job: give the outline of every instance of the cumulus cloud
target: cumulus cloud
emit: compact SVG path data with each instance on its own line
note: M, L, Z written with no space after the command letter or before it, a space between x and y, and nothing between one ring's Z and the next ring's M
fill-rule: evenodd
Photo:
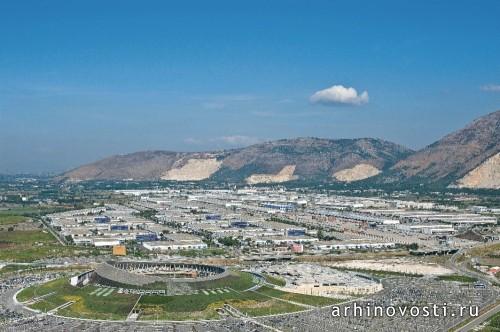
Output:
M491 92L500 92L500 84L487 84L489 85L485 85L481 86L481 90Z
M369 99L368 92L364 90L362 93L358 94L357 90L351 87L345 87L342 85L335 85L331 87L323 90L315 92L310 98L310 102L320 104L331 106L346 105L354 105L356 106L368 103Z

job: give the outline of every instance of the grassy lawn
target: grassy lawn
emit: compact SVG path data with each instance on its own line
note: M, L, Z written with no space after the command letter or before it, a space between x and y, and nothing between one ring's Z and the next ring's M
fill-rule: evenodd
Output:
M12 231L0 231L0 260L13 260L23 262L27 262L42 258L50 257L59 253L62 246L55 240L51 234L46 231L38 230L16 230Z
M121 320L125 319L138 299L137 307L141 312L140 320L187 320L216 319L220 317L215 310L222 307L225 303L229 304L250 316L268 315L299 311L306 309L305 307L284 301L280 299L317 306L338 303L335 299L288 293L266 287L259 291L239 291L231 290L226 286L220 288L218 292L213 286L208 289L197 294L172 296L144 295L139 300L139 295L127 294L118 294L116 290L110 290L91 285L82 288L70 286L68 277L27 288L18 294L18 300L24 302L45 295L49 295L30 305L30 307L46 312L71 301L76 302L63 309L58 309L57 314L65 316L95 319L106 319ZM236 272L244 276L243 281L235 284L246 287L247 273ZM279 299L270 298L269 295L277 298ZM109 290L111 293L105 296Z
M62 310L58 311L58 314L66 316L93 319L101 319L122 320L126 318L136 302L138 298L138 295L128 294L117 294L116 292L106 297L90 295L86 293L74 296L66 296L65 298L70 300L73 299L77 301L76 303Z
M274 299L268 299L270 300L260 302L250 301L244 301L237 303L231 304L242 312L250 316L258 316L278 314L292 312L300 311L305 309L304 307L281 301Z
M319 307L336 304L345 301L340 299L302 294L295 293L285 292L265 286L256 291L256 292L260 294L266 295L290 301L314 306Z
M487 326L480 330L482 332L495 332L500 331L500 313L497 313L490 318L487 323Z
M35 297L55 292L55 294L49 296L31 305L30 307L44 312L55 308L70 301L75 301L75 303L68 307L58 311L58 314L65 316L95 319L125 319L137 300L139 295L125 294L119 294L115 291L108 296L98 296L91 293L99 288L91 285L82 288L74 287L69 284L69 278L62 278L44 284L27 288L18 294L18 301L26 301Z
M57 241L47 230L41 229L26 230L0 231L0 260L6 261L25 262L32 262L40 259L47 258L70 256L86 256L94 254L94 252L99 253L94 248L88 247L64 246Z
M495 255L500 253L500 243L496 243L494 244L481 246L476 248L474 248L468 251L468 254L472 256L484 257L486 256Z
M1 275L14 272L19 272L31 269L31 267L30 266L20 265L6 265L0 269L0 275Z
M13 225L26 221L28 218L24 216L8 214L6 213L0 213L0 227L3 226L9 226Z
M67 206L53 207L32 205L34 206L21 206L12 208L5 210L0 210L0 215L15 215L19 216L32 217L39 216L47 214L70 210L74 207Z
M193 291L204 289L227 288L231 288L238 291L242 291L250 288L257 284L252 274L246 272L234 271L230 271L229 275L219 279L195 283L189 286ZM166 289L167 285L162 282L156 282L138 287L138 286L122 284L116 282L115 285L119 287L132 289L137 288L156 290L159 289Z
M175 253L179 254L180 256L189 257L201 257L218 256L227 254L226 250L222 248L206 248L208 249L198 250L180 250Z
M277 286L282 287L286 285L286 281L283 278L272 276L266 273L261 274L264 276L265 280L269 283Z
M62 253L65 253L64 249L49 232L38 228L36 224L32 223L26 228L18 229L17 225L28 220L26 216L36 212L31 208L19 208L12 210L6 210L0 211L0 260L10 261L27 262L43 258L58 256Z
M237 292L231 291L227 293L206 295L202 293L193 295L173 296L143 296L139 302L136 308L142 311L140 320L186 320L209 319L215 319L219 317L215 309L221 308L226 303L251 316L255 316L284 313L304 310L304 307L274 299L256 292Z
M44 258L48 258L70 256L85 256L101 254L99 250L88 247L64 246L57 241L46 229L42 229L40 224L36 222L28 222L29 218L68 209L68 207L42 207L35 206L31 207L20 207L7 210L0 210L0 260L6 261L25 262L32 262Z
M0 231L0 260L20 262L31 262L45 258L72 256L91 255L95 250L89 247L64 246L59 243L48 231L40 229L41 230L28 230Z
M334 268L340 270L357 272L369 275L380 278L391 277L396 277L400 276L409 277L413 277L418 278L424 276L421 274L412 274L394 271L389 271L375 270L365 269L347 268L335 266Z
M219 318L216 309L222 307L224 303L236 305L249 302L255 303L259 302L263 302L268 299L262 295L251 292L237 292L231 291L227 292L207 295L201 292L199 294L175 296L143 296L136 308L142 309L142 314L141 319L145 320L158 319L177 320L210 319Z
M445 275L443 276L439 276L438 279L444 281L455 281L465 283L472 283L477 281L479 279L472 277L460 275Z

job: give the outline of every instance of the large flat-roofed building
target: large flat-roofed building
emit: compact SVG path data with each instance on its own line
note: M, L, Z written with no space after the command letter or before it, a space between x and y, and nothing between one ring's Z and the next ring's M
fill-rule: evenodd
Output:
M174 234L168 234L164 235L164 240L160 241L146 242L143 243L144 248L153 251L163 251L176 250L205 249L208 247L201 239L196 236L188 234L182 233L176 233Z
M354 241L350 242L326 241L320 241L313 245L315 249L320 250L344 250L367 249L375 249L394 248L396 243L390 242L367 242L369 241L358 242Z
M93 241L93 245L96 247L111 247L116 246L121 244L120 240L116 239L117 240L109 239L96 239Z
M200 241L185 241L181 242L175 241L155 241L153 242L144 242L143 245L146 249L153 251L162 251L181 250L185 250L196 249L194 250L206 249L208 246L204 243Z

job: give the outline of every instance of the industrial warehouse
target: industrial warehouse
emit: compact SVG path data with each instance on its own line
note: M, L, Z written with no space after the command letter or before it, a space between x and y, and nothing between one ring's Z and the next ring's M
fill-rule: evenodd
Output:
M263 190L230 191L216 190L182 192L178 191L121 191L117 193L133 198L130 205L106 204L102 207L51 214L46 217L47 222L63 241L69 241L73 244L106 247L135 244L152 253L176 252L186 250L206 250L211 243L221 246L230 238L240 247L250 249L249 253L268 254L275 252L282 254L312 253L357 250L382 250L393 249L403 246L416 245L421 250L448 250L473 243L467 241L491 241L496 239L489 230L496 225L497 217L482 213L478 209L460 210L453 207L376 198L331 197L315 194L301 195L297 193Z

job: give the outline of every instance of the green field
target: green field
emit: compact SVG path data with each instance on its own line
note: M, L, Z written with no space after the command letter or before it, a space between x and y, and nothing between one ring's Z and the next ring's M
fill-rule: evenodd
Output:
M82 288L70 286L68 277L59 279L27 288L18 294L18 300L23 302L34 301L28 305L34 309L46 312L72 301L73 303L65 308L57 310L57 315L94 319L124 320L135 305L135 310L141 311L140 320L185 320L216 319L220 318L216 310L228 304L250 316L256 316L294 312L308 309L312 306L322 306L339 302L335 299L283 292L269 287L264 287L257 291L243 291L253 284L253 275L248 273L233 271L235 277L231 281L231 285L236 286L237 290L226 285L220 286L217 281L205 289L200 289L195 294L170 296L152 295L145 295L119 294L116 289L98 287L94 285L88 285Z
M336 304L346 300L342 300L333 298L309 295L296 293L284 292L280 290L265 286L256 291L256 293L278 298L289 301L295 302L312 306L319 307Z
M64 246L57 241L48 231L40 229L41 230L26 230L0 231L0 260L4 261L27 262L32 262L40 259L57 257L72 256L85 256L99 254L101 251L88 247Z
M275 314L299 311L306 309L305 307L270 298L257 292L248 291L244 292L229 290L230 291L214 294L208 294L200 293L192 295L174 296L143 296L136 307L142 311L141 319L145 320L164 319L162 320L211 319L215 319L219 317L216 311L217 308L221 308L225 304L229 304L242 312L251 316L255 316Z
M147 320L157 319L170 320L201 319L214 319L219 318L216 309L222 307L224 303L229 303L235 306L250 302L254 303L266 301L266 297L250 292L241 293L233 291L225 292L214 294L211 292L207 295L201 292L199 294L175 296L143 296L139 302L138 307L143 313L140 319Z
M397 277L401 276L402 277L410 277L419 278L424 276L421 274L406 273L394 271L387 271L377 270L363 269L349 268L339 267L335 267L335 269L346 271L350 271L357 272L369 275L380 278Z
M26 221L28 218L24 216L19 215L15 215L4 213L0 213L0 227L4 226L8 226L6 227L13 225Z
M46 231L38 230L15 230L13 231L0 231L0 260L12 261L27 262L42 258L52 257L59 254L62 246L57 242L51 234Z
M283 278L272 276L266 273L264 273L262 274L266 281L267 282L274 285L281 287L283 287L286 285L286 281Z
M256 303L251 301L247 302L243 301L243 302L233 305L242 312L250 316L255 316L272 315L306 310L307 308L275 299L268 299L268 300Z
M252 274L246 272L236 271L230 271L229 275L218 279L207 281L200 281L196 283L189 285L189 288L194 291L204 289L221 288L225 288L225 287L240 291L248 289L256 285L257 281L254 278ZM140 288L149 290L162 290L168 287L165 283L159 282L155 282L153 283L147 284L140 287ZM133 289L139 288L138 286L123 284L115 282L115 286L118 287Z
M208 249L196 250L198 249L184 250L179 250L175 252L177 254L184 257L204 257L217 256L226 255L227 253L226 249L220 248L206 248Z
M0 275L11 273L19 272L20 273L24 271L31 270L32 267L28 265L6 265L0 269Z
M22 206L11 208L4 210L0 210L0 216L5 215L12 215L30 217L34 217L52 213L60 212L70 210L74 207L68 206L62 206L58 207L44 206L32 205L34 206Z
M61 305L70 301L74 301L74 303L66 308L58 311L59 315L84 318L99 319L121 320L126 318L128 314L132 309L139 296L130 294L118 294L115 289L112 294L105 296L100 296L95 293L100 288L90 285L82 288L70 286L68 278L62 278L47 283L40 286L35 286L27 288L20 292L17 297L19 301L26 301L46 294L55 293L31 305L29 307L45 312L54 309ZM102 290L108 290L103 288Z
M480 330L482 332L496 332L500 331L500 313L498 313L494 315L487 321L487 326Z
M438 279L444 281L455 281L465 283L472 283L477 281L478 280L477 278L461 275L442 275L444 276L439 276Z
M45 229L42 228L40 223L30 221L28 216L37 215L42 212L53 212L55 209L17 208L18 209L4 210L0 210L0 261L27 262L32 262L40 259L67 256L95 255L100 254L99 250L87 247L67 246L62 245L54 236Z

